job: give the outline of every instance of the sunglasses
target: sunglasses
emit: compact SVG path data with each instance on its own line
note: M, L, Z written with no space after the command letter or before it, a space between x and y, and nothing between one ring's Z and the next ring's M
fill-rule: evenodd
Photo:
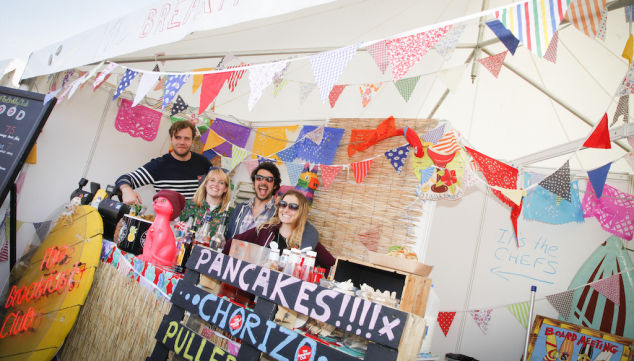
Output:
M279 202L278 207L281 208L285 208L287 207L292 210L297 210L299 209L299 205L295 203L289 203L283 200Z
M274 181L274 178L270 176L264 176L255 174L255 179L259 181L266 180L266 182L271 183Z

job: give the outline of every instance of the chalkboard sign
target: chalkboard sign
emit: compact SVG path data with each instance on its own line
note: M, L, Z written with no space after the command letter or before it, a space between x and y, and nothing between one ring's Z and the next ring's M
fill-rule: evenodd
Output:
M0 203L3 202L24 163L53 107L56 102L54 97L45 103L45 95L11 88L0 87Z

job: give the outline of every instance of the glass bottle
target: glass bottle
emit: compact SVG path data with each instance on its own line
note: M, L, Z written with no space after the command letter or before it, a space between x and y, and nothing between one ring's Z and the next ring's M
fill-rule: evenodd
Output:
M285 267L289 260L291 252L289 249L284 249L278 263L278 271L283 272L285 272Z
M316 253L315 251L308 251L305 256L303 262L301 274L301 279L305 281L312 282L313 274L313 270L315 265Z
M189 231L186 235L184 240L181 244L178 255L176 263L175 270L180 273L184 273L186 267L185 266L188 258L191 252L192 247L194 238L195 235L193 231Z
M285 265L284 272L285 273L291 275L293 275L295 267L295 264L299 262L300 258L300 250L296 248L292 248L290 252L290 256L289 256Z
M196 243L208 247L210 244L210 238L211 216L210 214L206 214L204 223L202 227L200 227L195 237Z
M222 252L226 244L226 240L224 235L226 227L225 222L226 222L227 212L224 212L222 216L221 220L217 227L215 234L211 237L209 247L217 251L218 252Z

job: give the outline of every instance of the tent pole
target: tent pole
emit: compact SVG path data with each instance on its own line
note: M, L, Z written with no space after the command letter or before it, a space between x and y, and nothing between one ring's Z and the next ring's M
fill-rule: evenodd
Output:
M484 17L480 17L479 22L478 30L478 34L476 42L476 45L474 49L474 60L472 64L472 69L471 74L472 84L474 83L476 78L478 74L479 69L477 60L479 59L481 49L484 49L481 43L483 39L484 33L485 20ZM488 0L482 0L482 6L481 10L483 11L487 9L488 5Z

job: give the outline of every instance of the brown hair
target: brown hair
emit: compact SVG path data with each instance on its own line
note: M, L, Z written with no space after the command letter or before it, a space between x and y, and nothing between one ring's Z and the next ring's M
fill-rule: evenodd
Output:
M294 189L290 189L282 195L282 200L289 195L295 196L298 200L299 208L297 211L297 217L290 236L287 240L287 245L290 247L301 248L302 238L307 220L309 205L305 196L300 192ZM281 223L278 215L279 211L279 206L276 210L275 215L267 222L260 224L257 228L257 232L264 227L276 225Z
M182 121L177 121L173 123L169 129L169 132L170 138L183 129L188 128L191 130L192 134L192 139L195 138L196 134L196 129L192 122L191 122L187 120L180 120Z
M228 174L221 169L217 168L209 171L203 181L199 186L194 195L192 199L196 206L202 207L207 195L206 184L211 177L215 176L220 179L225 183L227 189L221 198L220 211L225 211L229 202L231 198L230 180Z

